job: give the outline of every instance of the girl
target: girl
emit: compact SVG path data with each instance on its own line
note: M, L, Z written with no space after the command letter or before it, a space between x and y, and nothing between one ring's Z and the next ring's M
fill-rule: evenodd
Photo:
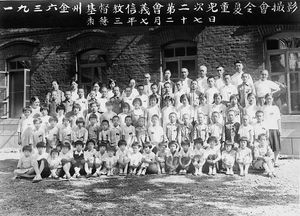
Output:
M132 147L132 145L135 140L135 127L132 126L132 121L131 116L127 116L125 119L125 126L122 127L122 140L123 138L126 142L128 146L128 148Z
M265 106L263 107L264 117L264 121L266 125L269 130L269 139L270 145L275 155L275 167L278 167L278 161L279 155L281 148L280 138L281 130L281 117L279 108L275 105L273 105L273 98L271 94L266 94L265 98L266 102Z
M119 175L127 175L128 170L129 156L129 151L126 147L127 144L125 140L120 140L118 143L118 145L119 149L117 150L116 155L118 161Z
M146 142L148 143L145 143L143 150L143 155L142 162L140 170L139 170L137 175L145 175L148 167L153 163L155 162L155 155L151 150L152 146L151 146L150 142Z
M229 141L226 141L225 144L225 149L226 150L222 151L222 157L221 155L222 163L223 166L226 170L226 175L232 175L234 174L233 169L234 164L236 157L236 152L232 149L233 143Z
M61 143L65 143L66 141L71 143L72 138L71 133L72 135L72 129L70 125L70 119L68 118L63 118L63 125L59 130L59 139Z
M148 136L149 138L148 134L147 129L145 126L145 119L142 117L141 116L138 120L137 127L135 129L136 132L135 132L137 140L140 144L141 145L142 145L146 142L148 141Z
M88 139L88 132L86 128L84 128L84 125L85 123L83 118L78 118L76 121L76 128L75 126L72 130L72 138L73 142L75 142L79 140L83 142L84 144L85 145Z
M156 154L156 160L158 168L158 174L165 174L166 172L165 168L166 164L166 158L168 154L167 143L163 142L160 142L158 145L158 150Z
M247 176L248 174L248 170L250 165L252 161L252 153L251 149L247 147L248 141L247 137L241 137L240 142L240 146L237 151L236 160L239 166L240 174L240 176Z
M97 152L95 148L96 142L93 140L88 140L87 143L87 149L84 153L84 159L85 161L84 168L88 178L89 177L92 175L93 170L93 169L97 170L100 166L100 159L95 156L97 156ZM97 176L97 172L96 171L93 175L95 177Z
M164 99L165 103L165 107L163 107L162 112L162 124L165 131L167 125L170 121L169 117L170 113L177 113L176 109L173 105L173 98L169 96L166 96Z
M215 95L214 93L213 99L213 103L211 106L210 104L209 115L211 118L211 114L215 111L217 111L220 115L219 114L219 118L218 122L223 125L224 124L224 120L226 116L226 107L222 102L222 97L220 93L216 93Z
M218 146L218 139L214 136L210 136L208 139L209 148L206 151L207 158L206 161L209 167L209 170L208 175L215 175L216 173L218 161L221 159L220 146L219 144Z
M131 112L132 122L134 126L137 126L138 119L141 117L146 117L146 113L144 109L140 106L142 106L142 102L140 98L135 98L133 101L133 110Z
M79 96L78 95L78 82L74 80L71 80L70 84L71 94L71 99L72 101L76 101L77 100Z
M129 104L125 102L126 103L122 103L122 113L120 113L118 114L120 121L120 125L123 126L125 125L125 120L126 116L130 115L130 106Z
M49 111L48 107L44 106L40 108L41 117L40 118L42 122L42 128L46 130L46 129L48 126L50 116L48 115Z
M204 122L205 124L209 124L210 122L210 117L209 119L210 113L210 106L206 103L206 99L203 93L200 93L199 96L199 106L196 106L194 112L194 113L198 114L196 113L203 113L204 117Z
M192 162L193 154L192 150L190 148L190 142L188 141L183 141L181 144L181 150L179 152L179 173L182 174L187 174L187 173L189 170L191 162Z
M212 113L211 119L211 123L208 127L208 132L209 136L213 136L217 138L218 142L221 141L221 140L223 136L223 125L218 122L219 117L219 113L215 111L215 112Z
M108 82L108 87L107 98L109 99L114 96L113 89L116 85L116 84L115 80L111 79L109 79Z
M42 116L41 115L40 108L40 101L38 97L37 96L33 96L30 100L30 106L32 110L32 113L31 114L33 118L38 117Z
M78 91L78 97L76 101L74 102L80 105L81 107L81 111L80 111L83 116L87 116L86 115L88 111L88 101L85 97L85 93L83 88L79 88Z
M205 125L205 117L203 113L198 113L198 119L196 124L194 128L193 129L193 139L198 139L200 138L203 142L204 144L207 141L208 137L208 127L206 123Z
M153 115L156 115L160 118L158 119L161 119L161 111L158 105L158 99L155 95L151 95L149 98L149 106L146 111L147 113L147 126L149 127L151 124L151 120Z
M187 114L189 117L190 120L193 116L192 117L193 112L193 108L189 103L189 99L187 95L188 94L184 94L180 97L180 101L182 104L178 109L179 119L178 117L178 121L181 125L183 122L183 118L184 114Z
M30 143L30 138L33 127L32 108L28 106L27 106L23 108L23 116L20 120L18 126L17 133L18 131L18 144L24 146L29 145Z
M242 118L242 123L239 129L238 133L239 137L245 137L249 140L249 144L252 148L253 145L254 139L254 132L253 128L249 123L249 119L251 118L247 115L244 115Z
M134 142L132 145L132 152L129 156L129 172L132 176L133 175L137 174L137 170L140 166L142 162L143 155L139 152L139 146L138 142Z
M50 157L48 158L48 162L51 174L50 177L55 178L53 179L58 179L61 171L62 166L61 159L59 156L59 151L56 149L52 149L50 153Z
M204 143L202 139L200 138L196 138L194 141L194 145L193 156L194 154L193 160L193 164L195 168L195 170L194 175L199 176L203 175L202 168L205 163L206 159L206 152L204 148L203 147L203 143Z
M235 122L237 122L241 123L241 118L243 110L243 108L239 105L238 100L238 95L231 95L230 98L230 103L228 107L227 108L227 113L230 110L234 110L235 114Z
M249 93L247 96L248 104L244 109L243 111L243 115L248 115L250 117L249 122L252 126L256 121L256 115L255 115L258 110L258 108L256 104L256 99L254 94L253 93Z

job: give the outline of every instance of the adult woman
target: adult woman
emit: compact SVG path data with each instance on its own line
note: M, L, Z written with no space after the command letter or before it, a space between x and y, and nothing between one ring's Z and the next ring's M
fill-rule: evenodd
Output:
M111 79L109 79L108 82L108 87L107 98L109 99L113 97L114 95L113 90L116 85L116 84L115 80Z
M93 85L93 90L95 93L95 97L97 101L98 102L102 95L101 96L100 89L100 83L98 82L94 82ZM90 98L91 100L90 95L88 95L87 99L89 102Z
M78 85L77 81L73 80L70 82L71 99L73 101L75 101L79 98L78 93Z
M44 101L48 104L49 103L51 98L52 98L52 92L55 91L57 92L57 102L60 103L65 100L64 92L59 89L59 84L57 80L53 80L51 83L52 87L51 91L48 92L46 96L46 101Z

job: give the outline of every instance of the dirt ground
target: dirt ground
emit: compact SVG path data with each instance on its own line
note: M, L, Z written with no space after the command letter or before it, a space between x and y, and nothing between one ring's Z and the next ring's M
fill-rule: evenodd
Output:
M26 180L11 180L13 171L18 161L7 155L0 158L0 215L72 215L199 215L220 215L224 216L235 215L239 216L244 215L296 216L300 215L299 198L300 160L280 160L280 167L276 169L277 177L273 179L267 178L256 172L251 174L246 179L236 175L229 177L223 174L218 174L214 177L205 176L201 177L187 176L160 176L156 175L141 177L106 177L68 181L62 181L46 180L36 184Z

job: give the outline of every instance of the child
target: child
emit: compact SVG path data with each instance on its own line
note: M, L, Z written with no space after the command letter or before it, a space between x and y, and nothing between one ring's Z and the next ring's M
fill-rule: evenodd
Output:
M40 118L35 118L33 121L34 127L31 134L30 139L30 145L31 143L34 150L35 148L37 143L42 142L46 142L45 136L45 132L44 128L41 127L42 121Z
M135 98L133 101L133 110L131 112L132 122L133 126L137 126L138 119L141 117L146 117L146 113L143 107L142 106L142 102L140 98Z
M30 106L32 110L31 116L33 117L31 118L36 118L41 116L40 109L40 101L38 97L37 96L33 96L30 100Z
M56 149L52 149L50 153L50 156L47 161L48 161L49 166L51 174L50 177L56 179L58 179L61 171L62 166L61 162L61 158L59 156L59 151Z
M72 167L73 167L75 172L72 177L75 178L79 178L81 177L81 173L84 173L85 163L84 152L83 150L84 144L82 140L77 140L74 145L75 145L75 150L73 154Z
M165 107L162 108L162 125L164 129L164 131L167 125L170 121L170 117L169 119L170 113L177 113L176 109L173 105L173 98L172 98L169 96L168 96L164 98L165 103Z
M90 115L96 115L97 119L97 121L99 124L101 115L98 111L98 107L96 102L91 102L90 105L91 112L88 114L87 113L86 119L86 123L85 125L86 127L90 124L89 119Z
M81 111L80 111L82 116L85 116L87 114L88 110L88 102L86 98L84 96L84 89L82 88L78 88L78 97L76 101L75 102L81 106Z
M122 129L122 140L123 138L126 142L129 148L130 148L135 140L135 129L132 125L132 120L131 116L127 116L125 119L125 125Z
M227 114L227 120L224 127L223 140L224 141L229 141L234 143L234 148L238 148L239 138L239 134L238 134L240 127L240 123L236 122L235 119L235 114L234 110L229 110Z
M258 109L258 108L256 104L256 99L254 94L253 93L249 93L247 96L248 105L244 108L243 114L246 115L248 115L250 117L249 122L252 126L256 121L256 113Z
M226 141L225 144L225 150L222 151L222 155L221 157L223 168L227 169L226 170L226 175L232 175L234 174L233 169L234 164L236 157L236 150L235 152L232 148L234 143L230 141Z
M206 161L209 167L209 170L208 175L214 175L216 174L217 166L218 162L221 158L220 150L220 146L218 145L218 141L217 137L213 136L210 136L207 141L209 145L209 147L206 151L207 159Z
M71 112L73 108L74 102L71 98L71 91L65 91L65 100L61 103L64 105L66 113Z
M108 155L106 150L107 148L107 142L103 141L98 144L99 151L96 156L97 159L99 159L100 166L96 169L96 172L98 176L107 174L106 169L106 162Z
M63 125L61 129L59 131L59 139L61 143L63 143L67 142L71 143L72 139L72 129L70 125L70 120L71 119L64 117L63 121Z
M158 100L157 104L159 108L160 106L161 108L161 97L159 93L158 94L159 88L157 83L153 83L151 86L151 93L153 93L149 96L155 96Z
M254 133L253 128L249 123L249 117L248 115L244 115L242 118L242 125L240 127L238 133L240 138L241 137L246 137L249 141L249 147L253 147L253 143Z
M176 141L172 141L170 142L169 143L169 148L170 150L166 157L166 169L167 173L173 175L177 173L176 169L177 170L179 165L179 161L178 146L178 145Z
M178 109L179 119L178 117L178 122L182 124L183 122L183 117L186 113L190 119L191 118L192 118L193 111L193 107L189 104L189 99L187 95L185 94L184 94L180 97L180 101L182 104Z
M107 176L113 176L116 172L117 161L117 157L113 155L116 153L115 152L114 148L108 147L107 150L107 157L105 162L105 166L107 170Z
M261 134L266 134L267 137L269 137L268 132L269 134L269 130L267 126L264 121L264 112L260 110L259 109L256 113L256 122L253 126L254 136L254 141L255 143L253 144L256 144L258 139L258 135Z
M169 114L169 116L170 122L166 125L165 132L165 139L169 141L176 141L177 143L178 139L179 129L179 125L176 123L177 119L177 114L174 112L173 112Z
M104 122L102 121L105 120L109 121L109 125L112 125L112 120L115 115L118 115L114 112L113 111L113 106L112 102L109 101L105 103L106 109L107 111L102 114L100 118L100 122Z
M205 119L204 114L200 112L200 113L197 114L198 118L197 122L193 129L193 139L201 139L204 144L207 141L208 137L208 127L206 123L205 124Z
M86 128L88 132L88 138L89 140L93 139L94 140L98 140L98 136L101 130L101 128L97 121L97 115L93 113L90 115L89 116L89 124Z
M205 155L206 157L206 153L204 148L203 147L204 142L203 141L201 138L196 138L194 141L194 145L193 156L194 154L193 161L193 165L195 168L195 170L194 175L199 176L203 175L202 169L204 164L206 160Z
M209 115L210 117L212 113L216 111L219 113L219 117L218 122L223 125L224 125L224 120L226 116L226 107L222 102L222 97L220 93L216 93L215 95L214 93L213 99L213 103L210 107L209 112L210 113Z
M202 93L200 93L199 96L199 104L198 106L194 106L194 117L195 118L197 119L197 116L195 114L202 113L203 113L204 117L204 122L205 124L209 124L210 117L209 119L210 113L210 105L207 104L206 101L205 95Z
M101 122L101 126L102 130L99 132L99 136L98 136L100 141L106 141L110 142L110 137L109 122L108 120L104 120Z
M80 118L82 118L84 122L84 118L81 113L81 111L80 113L81 108L79 104L74 103L72 110L72 112L68 113L68 115L71 114L70 117L71 122L71 126L72 128L76 126L76 121Z
M269 177L275 177L274 170L273 160L274 158L274 154L271 148L268 143L267 136L264 134L260 134L258 137L259 144L254 148L254 156L253 167L256 169L263 169L265 170L265 174Z
M275 159L274 163L275 167L278 167L278 161L281 148L280 136L281 132L281 115L278 106L274 105L272 105L273 103L273 96L270 94L266 94L265 98L266 102L266 104L263 108L264 115L265 119L264 120L266 125L269 130L269 139L270 145L275 155Z
M49 155L46 152L46 144L43 142L38 142L36 145L37 150L37 154L35 155L35 159L37 163L35 163L36 168L34 170L35 175L36 175L33 180L33 182L38 182L45 178L49 177L51 173L49 167L49 165L47 159Z
M238 85L238 88L237 86L240 101L239 102L240 104L243 108L247 106L245 105L248 105L248 101L246 99L249 93L251 93L255 94L255 89L253 83L250 83L249 80L250 75L247 73L243 73L241 77L242 79L242 84Z
M140 166L142 164L142 160L143 156L139 151L139 144L138 142L134 142L132 145L132 151L130 155L129 156L129 172L132 176L133 175L137 174L137 170Z
M75 142L79 140L83 142L84 146L85 145L88 139L88 132L86 128L84 128L84 123L85 125L84 119L80 117L76 120L76 124L77 126L73 128L72 133L72 141Z
M123 91L124 96L123 97L123 101L124 103L128 103L130 107L131 110L133 107L133 102L134 96L133 98L132 90L130 86L127 86L125 89L124 93Z
M119 140L118 142L118 146L119 148L116 153L117 161L118 161L119 175L127 175L128 170L129 156L129 151L126 147L127 144L125 140Z
M84 169L87 174L87 178L88 177L92 176L92 174L93 170L97 170L100 166L100 159L95 156L97 156L97 152L95 148L95 140L91 139L87 141L87 149L84 153L85 164L84 165ZM94 172L93 176L96 177L97 176L97 172Z
M158 170L158 174L166 174L166 158L169 152L167 148L167 143L165 142L160 142L158 145L158 150L156 154L156 159Z
M49 108L49 115L51 116L55 116L56 114L57 107L61 104L61 99L59 97L58 91L54 90L51 93L51 97L47 104Z
M147 127L146 129L145 124L145 118L141 117L138 120L137 125L135 130L136 130L135 134L136 134L137 141L142 145L146 142L148 141Z
M188 114L184 114L182 119L184 124L180 125L179 129L178 140L180 143L184 141L186 141L191 142L192 140L192 131L193 127L191 123L190 124L190 119Z
M112 127L110 129L110 143L111 147L115 148L116 151L118 144L119 140L120 141L122 134L122 129L120 125L120 120L118 115L117 115L113 117L112 122L113 120L113 124Z
M120 125L123 127L125 124L125 120L126 116L130 115L130 106L129 104L125 102L125 103L122 104L122 113L118 114L120 121Z
M22 150L23 154L20 158L17 165L17 169L14 170L14 175L13 179L19 178L22 177L28 177L28 173L33 169L35 161L32 154L32 150L31 146L27 145L25 146L23 146Z
M62 175L64 173L63 178L70 179L71 177L70 171L71 165L71 163L73 159L73 152L71 150L71 144L68 142L64 142L64 143L61 148L61 152L60 152L59 156L61 159L61 161L63 169Z
M212 113L211 119L211 123L208 127L208 130L209 136L213 136L217 138L218 142L219 141L222 139L223 135L223 125L218 122L219 117L219 113L215 111L215 112Z
M151 125L152 117L153 115L157 115L160 120L161 118L161 111L158 105L158 99L155 95L151 95L149 98L149 106L146 111L147 113L147 126L150 126Z
M155 114L154 113L151 120L152 124L148 129L148 133L149 139L151 142L155 147L153 149L157 148L159 143L163 142L164 136L164 132L162 126L159 125L159 116Z
M181 174L185 174L189 171L191 162L192 162L193 154L192 150L190 148L190 142L188 141L183 141L181 144L181 150L179 152L179 173Z
M48 115L49 111L49 108L46 106L42 106L40 109L41 117L40 115L41 122L42 120L41 127L45 130L46 130L48 126L50 116Z
M239 122L240 124L241 120L241 117L243 112L243 108L239 105L238 100L238 95L231 95L230 98L230 103L227 108L227 110L234 110L235 114L235 122ZM227 112L228 114L228 111Z
M31 117L32 109L31 107L27 106L24 108L23 109L23 115L19 122L17 131L18 133L18 144L24 146L31 144L30 141L30 136L33 126L33 118Z
M151 146L150 142L146 142L144 145L143 151L143 155L141 167L137 175L145 175L148 167L153 163L155 162L155 155L151 150L152 146Z
M240 142L240 146L237 152L236 158L237 164L238 162L240 172L240 176L246 176L248 175L248 171L249 167L252 162L252 153L251 149L247 147L248 141L247 137L241 137Z

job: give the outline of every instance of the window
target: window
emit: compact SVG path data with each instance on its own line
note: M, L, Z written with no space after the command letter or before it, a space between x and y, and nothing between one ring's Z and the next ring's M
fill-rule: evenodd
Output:
M275 102L281 109L284 114L300 114L300 32L298 33L282 33L271 37L266 40L267 67L270 72L270 76L271 80L284 84L282 87L280 92L274 96Z
M163 64L164 68L167 68L171 70L173 79L177 80L181 78L181 68L187 68L189 71L189 77L196 80L197 76L196 66L197 64L197 48L196 43L192 42L175 42L177 43L172 43L167 45L163 47L162 56Z
M79 79L79 83L85 87L88 92L90 91L92 87L92 83L96 81L101 82L105 81L106 75L106 57L104 51L100 50L96 49L98 50L91 50L83 53L78 57Z

